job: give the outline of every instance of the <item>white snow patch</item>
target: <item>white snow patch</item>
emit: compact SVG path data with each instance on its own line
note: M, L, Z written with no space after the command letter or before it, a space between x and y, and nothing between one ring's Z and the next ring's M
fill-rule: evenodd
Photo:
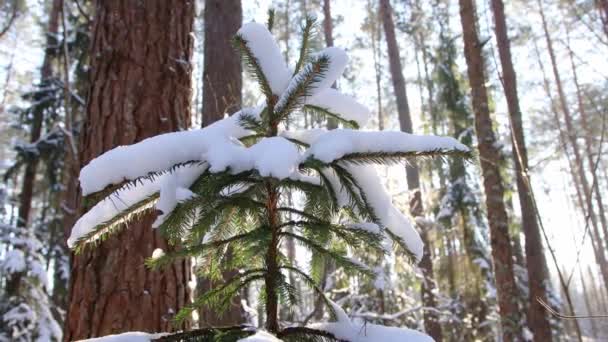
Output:
M221 172L227 169L236 174L245 171L255 169L264 177L273 177L279 179L289 178L296 173L301 159L300 153L296 145L284 138L280 137L262 138L259 142L250 147L246 147L241 144L234 143L223 149L216 148L209 151L205 156L210 166L210 172Z
M168 333L157 333L135 332L126 332L126 333L111 335L95 338L81 340L79 341L96 342L149 342L153 340L153 339L157 339L170 334Z
M218 121L202 129L161 134L131 145L117 147L94 159L82 169L79 178L82 191L84 196L104 189L109 184L118 184L125 180L132 180L146 175L151 172L158 172L166 170L179 163L195 160L200 160L202 155L211 149L215 149L223 144L227 144L227 137L240 138L250 133L239 125L239 117L244 114L258 117L263 108L245 108L229 117Z
M160 258L165 255L164 250L160 248L156 248L153 252L151 257L153 258L151 259L156 259Z
M419 234L413 227L409 219L396 208L393 204L390 196L382 184L376 171L372 166L346 166L347 170L352 174L365 194L368 201L383 226L384 226L401 240L414 255L417 261L421 259L424 246Z
M265 331L257 331L255 334L245 338L237 340L239 341L237 342L281 342L283 341L279 339L273 335Z
M313 157L327 163L331 162L342 157L347 154L355 153L392 152L417 152L446 151L470 151L467 147L451 137L443 137L419 135L415 135L397 131L359 131L347 129L337 129L328 131L324 134L320 135L312 142L310 147L305 153L304 157Z
M73 227L67 243L70 248L73 247L77 240L88 234L96 227L112 219L136 204L160 191L162 184L172 183L182 188L187 188L207 169L207 165L201 164L195 164L182 167L177 169L170 173L163 174L154 180L144 179L135 186L123 189L119 191L114 195L107 197L98 203L80 218ZM178 194L174 192L173 196L168 196L172 193L167 190L164 194L165 198L162 204L163 214L159 216L160 221L170 213L169 209L173 210L178 200L182 197L183 193Z
M335 337L352 342L400 342L404 341L413 342L433 342L432 338L425 334L411 329L394 327L390 327L367 323L356 323L351 320L341 307L334 303L330 302L334 311L336 312L337 322L321 323L316 323L308 325L307 327L332 333Z
M355 99L336 90L331 88L319 92L306 100L306 104L307 104L322 108L347 120L355 121L362 128L367 122L371 114L369 109L355 100Z
M282 55L278 45L271 34L265 26L254 22L243 25L237 33L243 37L247 42L246 44L257 60L265 76L272 91L276 95L280 95L284 91L288 84L291 77L291 73L288 68Z
M11 249L5 254L3 263L2 264L2 269L7 273L16 273L25 271L26 265L25 255L22 250L18 249Z

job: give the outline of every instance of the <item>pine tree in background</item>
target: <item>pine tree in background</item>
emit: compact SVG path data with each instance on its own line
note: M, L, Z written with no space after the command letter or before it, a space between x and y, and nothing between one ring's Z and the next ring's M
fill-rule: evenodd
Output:
M404 160L443 155L466 157L469 149L450 138L419 136L398 132L361 132L351 129L290 131L285 129L287 123L306 111L314 111L319 117L331 117L345 127L359 127L368 119L369 111L353 99L330 87L342 73L347 63L347 55L339 48L328 48L313 54L307 47L312 25L305 25L299 59L292 74L268 29L261 25L251 23L242 26L233 41L265 97L265 103L258 107L243 109L229 117L200 130L165 134L147 139L137 144L114 149L91 161L80 173L82 193L96 203L74 226L69 243L77 249L106 236L147 209L155 208L159 215L155 223L164 237L183 248L173 251L155 250L147 264L157 270L185 258L197 257L198 273L219 281L225 271L238 270L233 277L198 297L177 315L176 321L188 319L196 308L206 305L220 312L229 306L232 298L248 285L261 284L259 297L265 308L265 330L286 341L317 339L355 341L362 328L366 330L367 338L378 341L388 336L414 341L425 341L429 338L415 331L352 322L340 307L326 298L318 286L320 275L316 272L307 273L298 262L291 262L280 247L286 238L291 238L320 262L330 260L337 268L371 278L375 276L373 262L382 260L394 243L413 260L420 260L423 248L420 238L406 217L395 208L371 164L391 164ZM287 280L290 272L322 298L337 322L311 324L305 327L284 327L279 320L279 310L292 310L299 302L300 292ZM254 328L243 326L223 328L209 328L175 335L169 338L197 338L203 340L230 340L254 334ZM351 257L353 251L362 246L368 248L369 265L358 262ZM297 192L303 199L303 205L290 205L286 198L287 191Z
M453 227L462 234L462 241L472 275L463 281L473 283L462 290L465 309L460 314L471 315L466 320L462 316L460 322L470 322L467 329L458 328L452 334L468 340L477 338L482 339L490 337L492 332L489 326L482 324L489 318L495 298L490 297L494 291L494 283L489 254L488 241L484 238L488 232L483 221L481 208L472 185L467 165L459 158L450 160L446 187L441 199L436 217L447 231ZM465 145L472 146L475 132L470 128L473 124L474 118L466 103L463 81L456 64L457 51L455 45L455 38L451 35L447 25L448 17L447 13L443 12L439 15L439 25L441 29L439 36L439 44L435 56L435 68L433 73L437 98L435 107L442 117L446 118L452 135Z

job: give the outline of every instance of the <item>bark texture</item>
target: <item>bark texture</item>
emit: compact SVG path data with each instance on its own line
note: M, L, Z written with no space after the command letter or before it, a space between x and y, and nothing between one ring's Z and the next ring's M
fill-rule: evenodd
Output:
M203 126L206 126L224 117L225 113L231 114L241 107L242 97L241 93L242 85L242 74L241 61L238 53L234 49L231 44L232 39L242 24L242 11L241 0L205 0L204 21L205 37L203 87Z
M482 55L482 47L479 41L476 24L476 11L473 0L459 0L461 24L462 25L468 76L472 94L472 101L475 114L475 128L479 143L479 154L482 171L489 225L500 316L504 341L521 340L520 317L517 301L517 291L513 269L512 253L508 228L508 219L504 199L504 187L499 167L500 163L500 153L497 146L488 104L484 61Z
M242 98L242 70L240 57L231 44L232 39L242 24L242 9L240 0L207 0L205 4L204 14L205 36L203 83L203 127L223 118L226 113L231 114L241 108ZM220 315L214 311L207 308L200 308L199 313L199 324L203 327L236 325L244 322L239 296L233 298L232 305ZM200 277L197 284L197 296L210 290L217 284ZM233 278L234 272L226 272L223 278L228 279Z
M382 19L387 46L391 75L394 91L396 98L399 117L400 127L402 131L409 133L413 133L413 128L407 96L405 79L403 75L399 51L396 38L391 6L389 0L380 0L380 15ZM419 265L422 271L424 277L421 289L421 295L424 307L436 308L436 300L434 292L435 286L433 275L432 263L428 249L428 242L427 233L423 232L421 236L427 245L421 261ZM423 207L420 186L419 173L417 167L414 163L409 163L406 167L406 174L408 187L412 195L412 199L410 203L410 212L414 217L423 215ZM438 317L434 311L430 310L425 310L424 315L424 323L426 332L437 342L442 341L442 332Z
M528 172L528 158L522 122L522 115L519 104L516 74L513 66L503 1L499 0L492 0L491 4L494 15L495 31L502 71L501 78L507 102L510 119L514 161L516 173L517 187L522 217L522 227L525 238L525 251L529 282L529 303L527 315L528 326L533 332L535 341L551 342L552 338L551 330L546 311L536 298L539 298L546 302L546 287L549 283L547 276L547 269L538 221L536 216L535 205L530 187L531 183Z
M190 121L192 32L194 13L194 1L187 0L179 1L151 0L144 2L113 0L105 0L96 2L91 56L92 73L79 159L83 166L96 156L118 145L130 144L158 134L188 128ZM157 247L167 251L170 247L151 226L155 215L148 214L98 245L73 256L68 313L65 331L66 341L136 330L154 332L188 328L187 323L182 327L172 326L171 317L189 301L190 266L188 261L177 262L159 272L145 268L144 261Z

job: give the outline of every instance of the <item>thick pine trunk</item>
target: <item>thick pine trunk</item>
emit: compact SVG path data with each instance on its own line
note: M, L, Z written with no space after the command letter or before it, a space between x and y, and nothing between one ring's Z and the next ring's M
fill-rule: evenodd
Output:
M530 179L528 173L528 159L522 121L522 115L519 104L516 75L512 61L508 32L504 10L503 0L492 0L491 4L494 15L495 30L502 71L502 82L507 102L510 119L514 161L516 174L518 194L522 217L522 227L525 238L525 251L529 282L529 303L527 315L528 326L533 332L535 341L548 342L552 340L551 330L546 311L536 298L546 301L546 287L549 283L547 276L547 269L538 221L536 215L535 204L532 196Z
M203 127L223 118L225 114L231 114L240 109L242 101L242 71L240 58L230 42L242 24L242 8L240 0L209 0L205 2L204 17L204 28L205 34L203 84ZM233 325L243 323L243 313L240 296L235 296L232 301L230 307L220 315L216 312L208 308L199 308L199 323L201 327ZM197 296L210 290L217 284L203 278L199 278L197 284ZM233 277L236 271L229 271L224 274L225 280Z
M152 0L144 2L113 0L96 2L91 54L92 73L80 154L80 160L83 166L104 152L116 146L130 144L158 134L188 128L190 123L192 30L194 13L194 1L187 0L181 1ZM171 248L151 226L155 215L148 214L99 244L73 256L68 313L65 331L65 341L136 330L154 332L187 328L173 326L171 319L190 299L188 283L190 279L190 265L187 260L175 263L160 271L146 269L144 262L157 247L166 250Z
M380 15L382 19L386 41L393 86L398 108L400 127L402 131L409 133L413 133L413 128L407 96L405 79L403 75L399 51L396 38L391 6L389 0L380 0ZM424 276L423 285L421 289L421 295L424 306L430 308L436 308L436 300L434 290L434 284L432 263L427 245L427 252L424 253L420 265ZM417 167L414 163L409 163L406 167L406 174L408 187L412 194L412 199L410 203L410 211L413 216L419 216L423 214L423 207L420 189L419 173ZM437 341L442 341L442 333L438 318L435 312L431 309L424 312L425 331ZM423 231L423 237L427 236Z
M504 199L504 188L499 168L500 156L489 110L487 92L485 85L486 80L484 63L476 25L477 21L475 8L473 0L459 0L461 21L465 48L465 55L475 117L475 128L479 143L479 152L483 178L491 240L499 307L504 342L521 340L520 315L517 305L517 290L514 277L512 253L508 229L508 219Z

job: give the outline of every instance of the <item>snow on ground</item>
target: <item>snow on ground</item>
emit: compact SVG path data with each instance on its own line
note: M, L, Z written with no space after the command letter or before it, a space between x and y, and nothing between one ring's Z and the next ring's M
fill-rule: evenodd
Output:
M265 331L259 331L255 333L255 334L245 338L237 340L239 341L237 342L279 342L283 341L279 339L273 335Z
M417 331L406 328L390 327L368 323L360 323L351 321L349 317L341 307L334 302L330 301L333 310L336 314L336 322L318 323L314 323L306 326L310 328L329 332L339 339L346 340L352 342L410 342L433 342L432 338L425 334Z
M80 341L95 342L149 342L155 339L168 335L170 333L158 333L134 332L127 332L120 334L103 336L103 337L94 338L82 340Z

